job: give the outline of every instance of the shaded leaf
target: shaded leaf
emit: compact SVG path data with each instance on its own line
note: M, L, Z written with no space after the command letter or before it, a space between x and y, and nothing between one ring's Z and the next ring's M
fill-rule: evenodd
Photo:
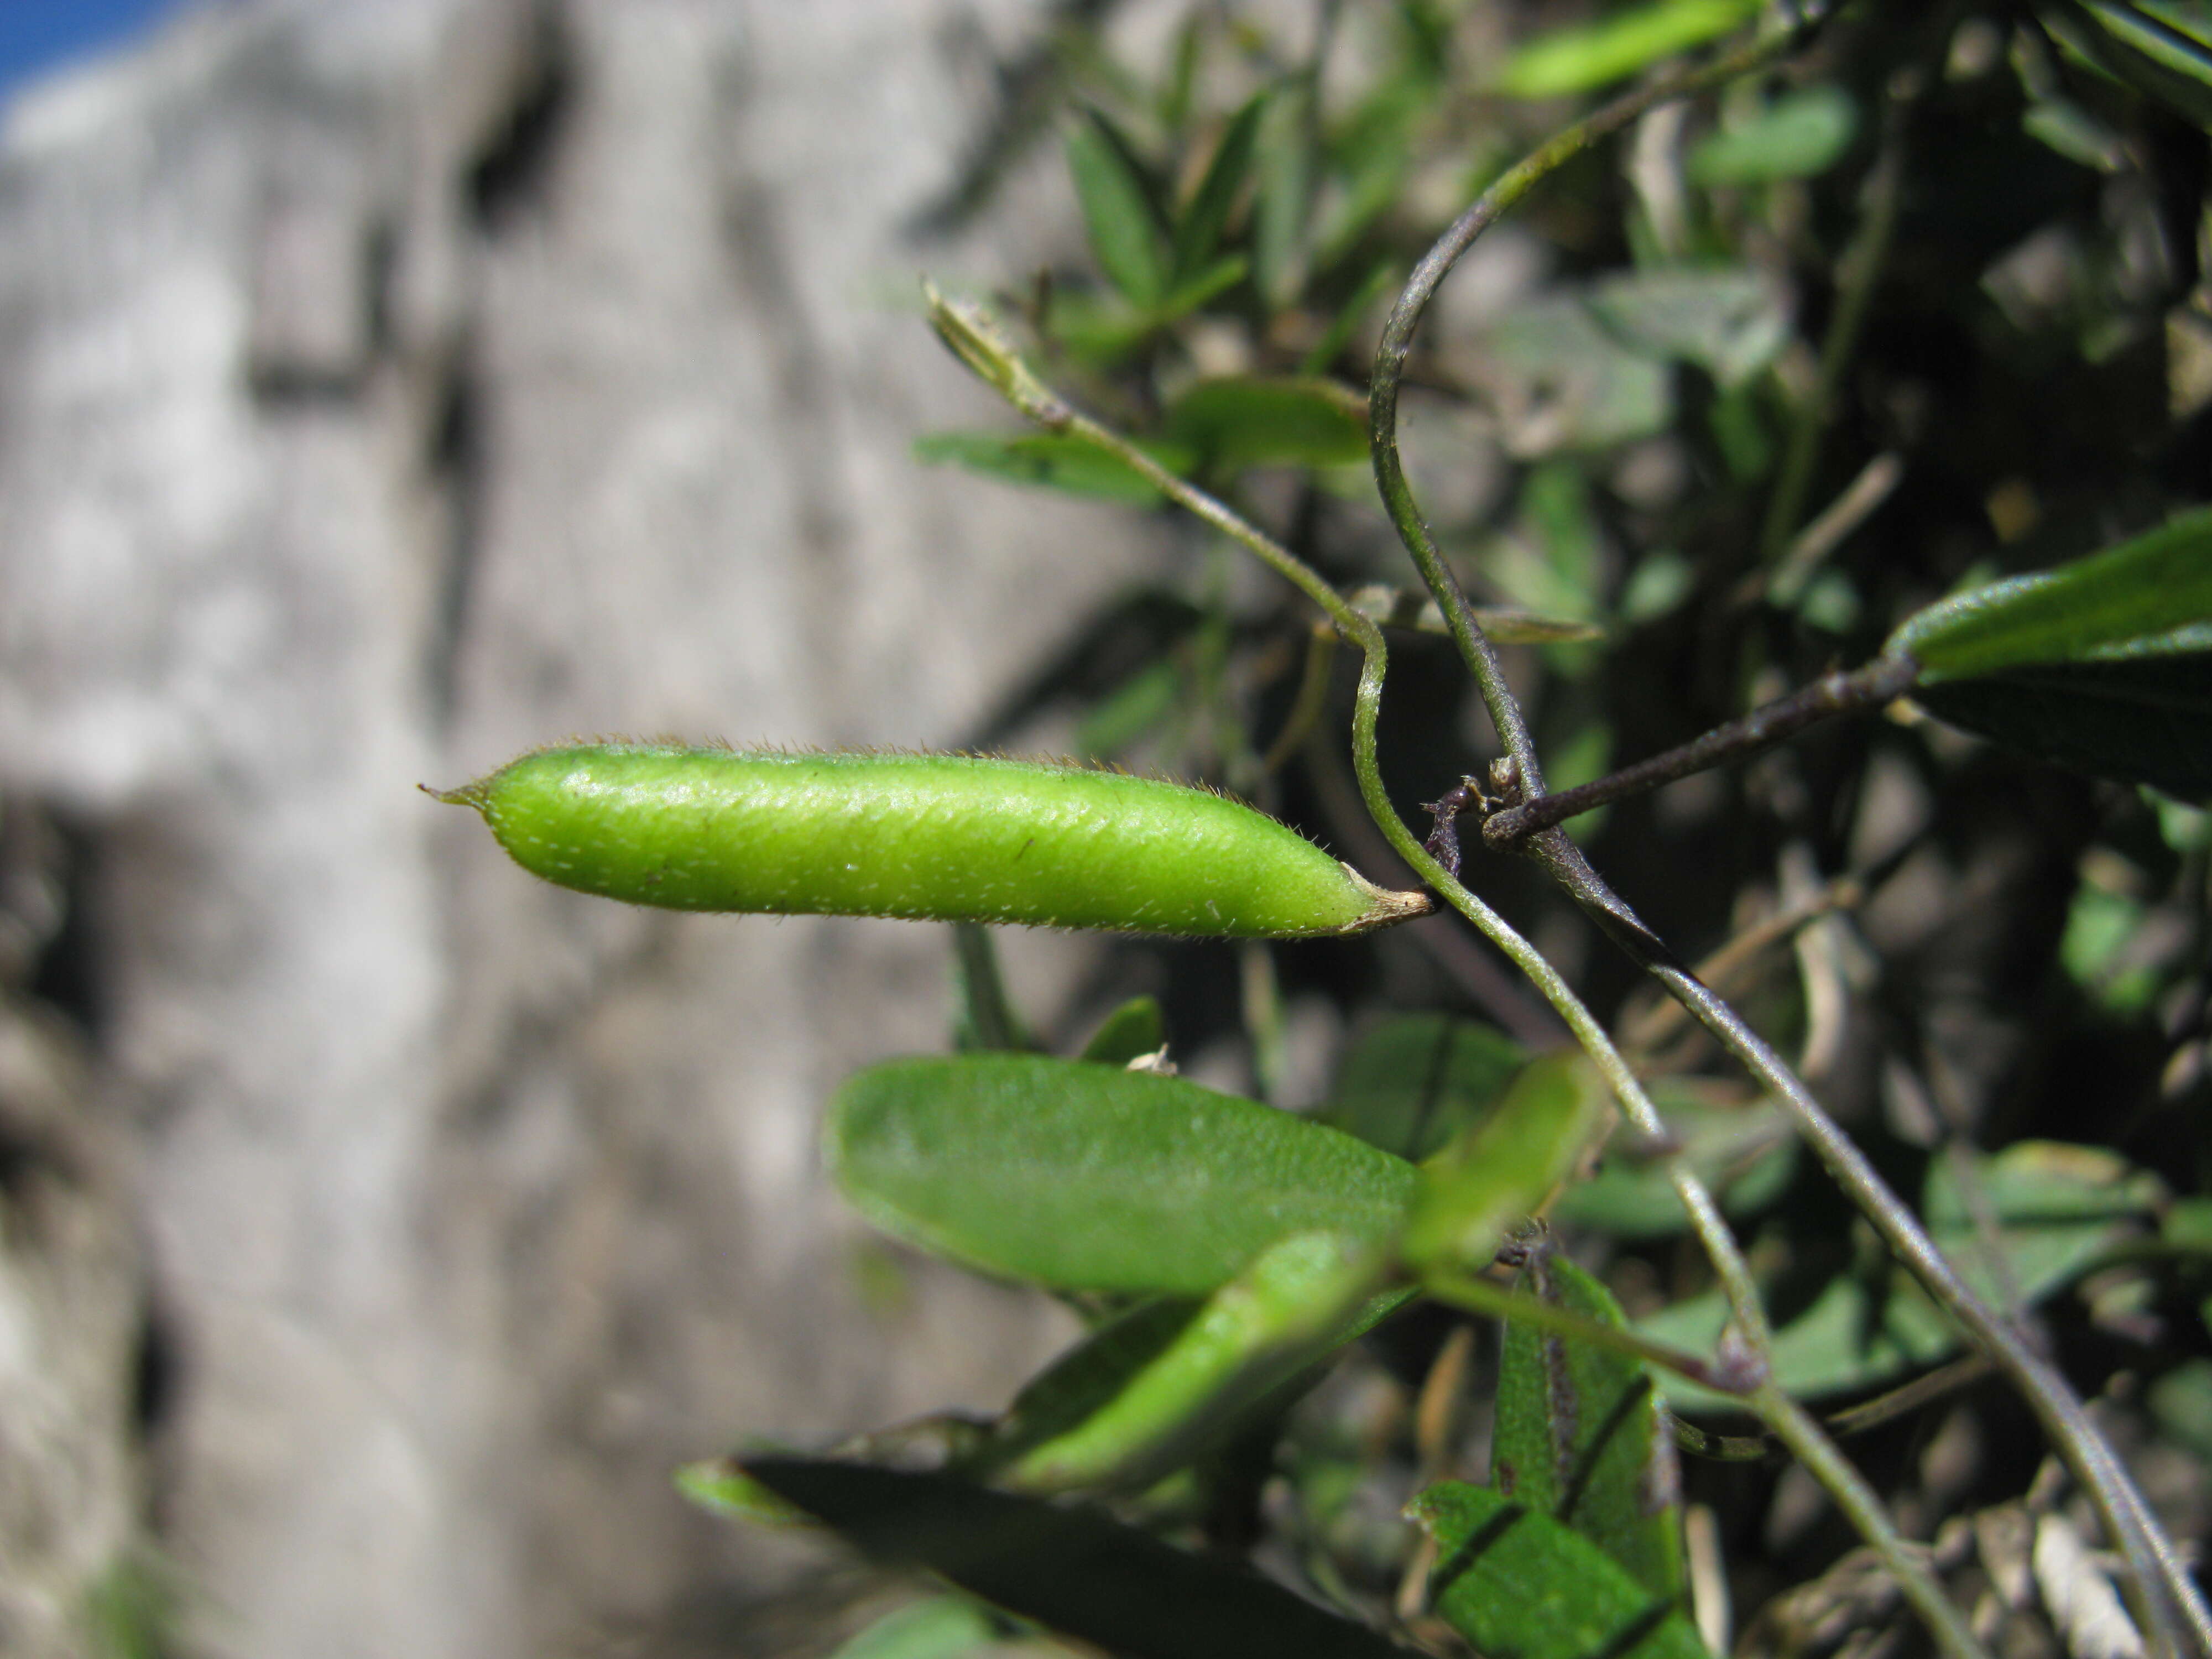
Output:
M1261 122L1267 103L1267 93L1255 95L1230 119L1206 171L1174 231L1170 286L1178 286L1199 274L1206 266L1220 240L1237 198L1250 175Z
M2066 46L2149 98L2207 131L2212 131L2212 8L2193 0L2063 0L2039 8Z
M1856 106L1845 89L1825 82L1780 97L1753 118L1706 135L1691 148L1686 160L1686 174L1692 182L1706 187L1738 185L1816 176L1830 168L1848 149L1859 125Z
M1153 484L1118 458L1078 436L1063 434L1002 434L982 432L945 432L925 435L915 441L913 453L925 464L952 464L1006 481L1060 490L1066 493L1141 506L1153 505L1163 498ZM1189 453L1173 446L1146 446L1150 453L1170 471L1187 471L1194 459Z
M2033 1304L2077 1277L2151 1212L2162 1194L2160 1182L2118 1154L2097 1146L2025 1139L1974 1160L1978 1186L1998 1223L2002 1267L1991 1261L1950 1160L1939 1158L1930 1165L1923 1196L1923 1212L1936 1241L1976 1290L1995 1306L2006 1306L2014 1289L2024 1304Z
M1381 1239L1397 1225L1414 1185L1413 1166L1328 1127L1175 1078L1036 1056L983 1055L901 1060L860 1073L837 1093L826 1135L831 1170L847 1195L870 1221L926 1249L986 1272L1062 1289L1205 1295L1230 1279L1268 1246L1294 1232L1327 1230Z
M1199 381L1166 410L1164 431L1173 444L1200 457L1207 466L1225 470L1269 465L1358 465L1368 458L1366 404L1359 395L1322 378L1226 377Z
M1388 1016L1368 1026L1349 1048L1339 1069L1329 1099L1316 1114L1321 1121L1413 1161L1428 1157L1464 1130L1498 1100L1528 1058L1524 1048L1492 1027L1439 1013Z
M1669 1599L1642 1588L1595 1544L1549 1517L1483 1488L1451 1481L1431 1487L1416 1498L1407 1512L1436 1542L1437 1561L1430 1574L1431 1598L1437 1611L1487 1659L1706 1659L1705 1649Z
M1759 0L1649 0L1648 3L1624 8L1588 25L1551 31L1518 48L1495 76L1494 89L1510 97L1551 97L1593 90L1634 74L1658 60L1707 42L1750 21L1757 15Z
M1410 1291L1370 1295L1384 1267L1379 1250L1340 1235L1304 1232L1273 1245L1200 1306L1077 1421L1018 1451L1002 1477L1007 1485L1036 1492L1113 1486L1140 1491L1196 1455L1253 1406L1405 1302ZM1064 1409L1075 1390L1055 1384L1053 1403ZM1103 1379L1103 1368L1093 1363L1082 1375L1094 1387ZM1034 1404L1016 1434L1041 1418ZM1134 1344L1118 1344L1120 1357L1137 1352Z
M2152 786L2185 800L2212 801L2212 650L2191 653L2014 670L1915 689L1913 700L1940 720L2013 749L2093 775Z
M1491 1486L1498 1494L1571 1527L1598 1545L1644 1590L1679 1604L1683 1595L1679 1473L1674 1444L1646 1365L1634 1358L1510 1321L1505 1328L1496 1397ZM1541 1242L1534 1249L1516 1286L1539 1299L1620 1329L1626 1322L1607 1289L1555 1248Z
M1733 1218L1755 1213L1778 1197L1796 1166L1797 1140L1786 1109L1770 1098L1743 1105L1717 1098L1695 1079L1657 1079L1650 1086L1673 1138L1681 1146L1689 1163ZM1626 1239L1677 1236L1688 1227L1686 1213L1662 1164L1635 1146L1635 1132L1625 1124L1614 1135L1614 1146L1593 1178L1573 1185L1560 1195L1553 1213L1562 1221L1595 1227Z
M1157 999L1146 994L1125 1001L1108 1016L1084 1048L1080 1059L1119 1066L1136 1059L1159 1052L1166 1042L1163 1012Z
M1142 170L1127 141L1101 112L1088 109L1068 132L1066 153L1094 256L1105 276L1132 305L1146 312L1164 300L1170 285L1170 268L1164 229Z
M1076 754L1088 759L1109 759L1118 756L1165 722L1186 702L1185 676L1175 661L1164 659L1153 662L1130 677L1091 708L1079 724L1072 744Z
M1579 1051L1561 1051L1540 1056L1523 1067L1497 1107L1421 1165L1405 1227L1402 1249L1406 1261L1418 1270L1463 1270L1486 1266L1509 1229L1536 1212L1589 1154L1610 1112L1610 1097L1600 1073Z
M750 1478L837 1532L846 1541L881 1565L927 1570L1012 1613L1128 1659L1386 1659L1402 1651L1364 1627L1333 1615L1263 1580L1179 1551L1095 1511L986 1491L948 1477L818 1460L769 1456L744 1462Z
M1633 349L1602 325L1580 296L1552 295L1517 306L1483 335L1483 354L1469 366L1496 408L1506 447L1516 456L1532 459L1564 450L1601 447L1656 434L1665 428L1674 410L1668 369L1647 353Z
M1707 371L1724 389L1742 385L1773 362L1790 337L1790 310L1788 294L1770 277L1748 269L1662 268L1608 277L1594 285L1589 303L1601 322L1632 347L1650 356L1692 363Z

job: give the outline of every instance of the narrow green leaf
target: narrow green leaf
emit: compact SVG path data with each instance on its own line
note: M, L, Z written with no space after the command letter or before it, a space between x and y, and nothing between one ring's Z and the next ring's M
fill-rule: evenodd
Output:
M1205 465L1228 471L1252 465L1359 465L1368 454L1366 405L1359 394L1321 378L1226 377L1199 381L1167 410L1163 428L1170 442L1200 457Z
M1179 1551L1093 1510L989 1492L940 1474L916 1474L822 1460L775 1457L748 1460L744 1468L752 1479L830 1527L860 1551L884 1565L924 1569L1018 1616L1127 1659L1401 1659L1403 1651L1364 1627L1316 1607L1266 1581Z
M807 1524L807 1516L750 1478L733 1457L722 1457L697 1462L678 1468L674 1481L680 1492L697 1506L717 1516L773 1528L787 1528Z
M1381 1240L1399 1224L1414 1182L1412 1166L1335 1130L1176 1078L1035 1056L977 1055L897 1061L858 1073L836 1095L827 1130L828 1160L842 1189L865 1216L890 1232L981 1271L1066 1290L1205 1295L1228 1280L1268 1246L1295 1232L1325 1229Z
M1741 185L1817 176L1835 164L1848 149L1859 125L1856 106L1844 88L1825 82L1780 97L1752 118L1706 135L1689 149L1685 170L1689 181L1706 187Z
M1938 719L2012 749L2095 776L2151 786L2179 799L2197 802L2212 801L2212 649L2106 661L2089 661L2007 671L1916 688L1913 700Z
M1165 722L1188 702L1186 674L1175 660L1159 658L1136 672L1089 709L1078 725L1072 744L1075 753L1086 759L1110 760L1117 757Z
M1708 1659L1705 1648L1671 1600L1642 1588L1595 1544L1547 1516L1481 1487L1450 1481L1428 1488L1407 1511L1436 1542L1437 1560L1429 1577L1435 1610L1488 1659Z
M2212 8L2197 0L2058 0L2039 9L2066 46L2147 97L2208 131L2212 131Z
M2075 1279L2151 1213L2163 1194L2160 1181L2107 1149L2077 1144L2027 1139L1974 1160L1977 1186L1999 1224L2000 1261L1993 1261L1951 1161L1939 1157L1929 1167L1921 1206L1935 1239L1981 1295L1997 1306L2008 1305L2014 1292L2030 1305Z
M2212 508L2199 507L2177 516L2161 527L2049 572L2001 581L1938 603L1910 617L1893 635L1887 649L1907 653L1921 665L1923 686L2058 664L2125 661L2212 652Z
M1197 275L1206 266L1221 239L1239 195L1251 174L1261 122L1269 99L1264 91L1250 99L1229 121L1206 171L1174 230L1170 284L1178 286Z
M945 432L925 435L915 441L913 453L925 464L952 464L1008 482L1055 489L1070 494L1140 506L1154 505L1163 498L1154 485L1118 458L1077 436L1062 434L1001 434L981 432ZM1185 471L1194 464L1191 453L1175 446L1147 446L1148 452L1171 471Z
M1674 1444L1647 1368L1638 1360L1510 1322L1505 1330L1496 1398L1491 1485L1500 1495L1567 1525L1599 1545L1644 1590L1678 1604L1683 1595L1679 1472ZM1610 1291L1547 1242L1539 1242L1516 1286L1545 1302L1618 1328L1626 1323Z
M1791 337L1790 303L1786 293L1768 276L1750 269L1662 268L1620 275L1601 280L1590 289L1589 305L1600 321L1631 348L1662 359L1690 362L1704 369L1724 389L1742 386L1773 362Z
M939 1595L902 1607L872 1623L837 1649L830 1659L970 1659L976 1650L994 1643L999 1633L991 1617L973 1601L958 1595Z
M1402 1250L1407 1261L1419 1270L1465 1271L1486 1267L1510 1226L1536 1212L1589 1152L1610 1111L1610 1098L1599 1073L1578 1050L1542 1054L1524 1066L1498 1106L1421 1166L1406 1224Z
M1265 106L1261 139L1256 145L1256 179L1251 240L1255 280L1264 303L1272 310L1292 304L1305 283L1307 232L1312 212L1316 168L1312 123L1308 119L1314 93L1303 80L1286 86Z
M1501 1097L1528 1056L1520 1045L1494 1028L1439 1013L1387 1016L1367 1027L1351 1046L1340 1067L1329 1099L1318 1112L1319 1120L1415 1162L1426 1158L1463 1131Z
M1133 306L1147 312L1160 302L1169 289L1170 268L1163 228L1142 173L1127 142L1102 113L1090 109L1069 131L1066 152L1093 252L1101 270Z
M1146 994L1127 1000L1106 1018L1083 1049L1080 1059L1121 1067L1134 1059L1158 1053L1166 1042L1163 1011L1157 999Z
M1731 1217L1753 1215L1778 1198L1796 1166L1798 1142L1787 1112L1771 1097L1746 1105L1715 1094L1699 1079L1654 1079L1650 1089L1674 1139ZM1594 1227L1625 1238L1643 1239L1676 1236L1687 1230L1687 1215L1662 1163L1632 1144L1635 1132L1625 1124L1613 1137L1616 1144L1592 1179L1574 1184L1560 1195L1553 1212L1561 1221Z
M1551 31L1518 48L1505 62L1494 80L1495 89L1508 96L1531 98L1560 96L1594 90L1634 74L1657 61L1713 40L1750 21L1759 11L1759 0L1652 0L1648 3L1624 8L1588 25Z
M1371 1296L1384 1266L1381 1252L1371 1244L1330 1233L1300 1233L1270 1247L1175 1330L1173 1336L1082 1420L1020 1453L1002 1478L1011 1486L1039 1493L1107 1486L1141 1491L1196 1455L1246 1409L1403 1302L1406 1295Z

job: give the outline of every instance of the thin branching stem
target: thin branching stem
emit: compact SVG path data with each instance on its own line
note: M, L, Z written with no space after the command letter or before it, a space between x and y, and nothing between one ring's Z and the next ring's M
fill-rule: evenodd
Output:
M1377 826L1401 858L1523 970L1552 1005L1597 1066L1636 1128L1659 1141L1667 1139L1665 1127L1645 1090L1609 1036L1547 959L1433 857L1390 802L1379 772L1376 735L1389 652L1381 627L1354 608L1310 567L1219 501L1168 471L1133 444L1077 411L1035 378L981 311L947 301L931 292L932 320L950 347L1024 414L1050 431L1075 434L1121 459L1182 508L1246 549L1311 599L1364 653L1353 719L1353 750L1359 791ZM1933 1632L1948 1659L1989 1659L1917 1553L1901 1535L1820 1426L1769 1383L1745 1396L1745 1406L1802 1456L1830 1489ZM1680 1152L1664 1166L1719 1279L1751 1365L1760 1370L1771 1363L1772 1335L1752 1274L1716 1201Z
M2187 1621L2200 1651L2212 1656L2212 1614L2155 1518L2064 1379L1971 1290L1903 1204L1783 1060L1643 924L1556 827L1528 836L1523 845L1587 911L1786 1104L1832 1175L1940 1305L1946 1307L2021 1391L2097 1510L2111 1540L2128 1557L2130 1607L2163 1651L2181 1651L2179 1618ZM1546 175L1659 101L1718 84L1769 61L1794 41L1794 32L1750 44L1709 64L1620 100L1543 144L1502 177L1453 224L1417 267L1382 332L1370 391L1374 468L1386 510L1440 605L1529 799L1544 794L1541 769L1525 717L1457 580L1431 537L1405 476L1396 436L1398 395L1415 330L1439 284L1474 240ZM1907 1594L1948 1647L1956 1613L1939 1594L1930 1605L1902 1577ZM1817 1432L1807 1418L1791 1433Z

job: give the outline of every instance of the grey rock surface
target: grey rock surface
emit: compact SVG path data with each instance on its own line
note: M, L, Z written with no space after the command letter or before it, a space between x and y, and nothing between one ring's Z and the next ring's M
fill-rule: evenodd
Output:
M88 1583L123 1551L138 1492L129 1410L143 1240L163 1380L150 1421L150 1528L182 1588L175 1651L249 1659L679 1651L680 1608L741 1607L793 1558L687 1510L668 1486L672 1467L762 1431L813 1439L947 1404L993 1405L1066 1331L1037 1302L909 1262L902 1297L865 1295L861 1235L819 1178L815 1126L836 1079L867 1059L943 1045L946 945L926 927L651 916L532 885L471 820L418 794L566 734L624 731L825 744L957 742L1078 610L1133 577L1151 556L1121 519L920 470L907 454L917 430L999 418L930 338L910 300L918 270L1016 271L1059 245L1073 219L1044 168L969 238L921 246L902 228L947 182L980 125L977 41L1012 52L1042 21L1023 0L258 0L189 12L143 49L26 94L0 137L0 801L67 828L93 1054L80 1115L114 1132L131 1185L79 1242L110 1285L69 1361L118 1379L70 1427L105 1482L77 1554ZM1081 961L1072 940L1011 941L1024 1000L1049 1011ZM711 1617L696 1651L738 1651Z

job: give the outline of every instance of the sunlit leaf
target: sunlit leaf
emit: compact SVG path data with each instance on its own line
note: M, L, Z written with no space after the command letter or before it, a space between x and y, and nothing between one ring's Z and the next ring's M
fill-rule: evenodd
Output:
M1298 1234L1272 1246L1172 1329L1167 1339L1078 1419L1041 1438L1035 1432L1041 1413L1016 1407L1014 1432L1033 1438L1003 1471L1003 1483L1035 1492L1111 1486L1139 1491L1202 1450L1227 1425L1403 1302L1410 1292L1370 1295L1385 1266L1380 1251L1338 1234ZM1055 1386L1054 1402L1064 1407L1073 1390ZM1103 1381L1094 1366L1089 1380Z
M1569 1526L1596 1543L1644 1590L1676 1603L1683 1595L1679 1473L1673 1441L1646 1365L1632 1358L1510 1321L1505 1329L1496 1397L1490 1486L1502 1496ZM1548 1304L1618 1328L1626 1322L1609 1291L1547 1242L1532 1249L1516 1288Z
M978 1649L988 1646L998 1634L992 1618L974 1602L957 1595L941 1595L908 1604L877 1620L837 1649L830 1659L970 1659Z
M1436 1542L1436 1560L1429 1576L1431 1601L1437 1613L1487 1659L1708 1659L1705 1648L1671 1599L1641 1587L1597 1545L1563 1524L1490 1490L1449 1481L1420 1493L1407 1511Z
M2148 97L2205 129L2212 131L2212 8L2197 0L2056 0L2038 9L2066 46Z
M1816 176L1834 165L1849 149L1859 126L1856 105L1844 88L1824 82L1779 97L1755 116L1706 135L1688 150L1684 170L1691 182L1708 187L1741 185Z
M1494 78L1495 89L1511 97L1550 97L1589 91L1633 75L1650 64L1725 34L1751 20L1759 11L1759 0L1648 0L1647 3L1622 8L1590 24L1550 31L1522 46L1508 58Z
M812 1516L879 1565L926 1570L1013 1614L1127 1659L1391 1659L1403 1651L1362 1626L1333 1615L1273 1584L1212 1559L1181 1552L1093 1510L987 1491L949 1477L819 1460L771 1456L744 1462L751 1479Z
M1578 1049L1541 1055L1524 1066L1498 1105L1421 1166L1401 1247L1407 1261L1418 1270L1455 1272L1486 1267L1498 1243L1514 1225L1535 1212L1589 1154L1610 1111L1610 1098L1601 1075Z
M826 1135L837 1182L865 1216L890 1232L981 1271L1063 1289L1204 1296L1232 1277L1268 1246L1295 1232L1328 1230L1370 1240L1387 1237L1402 1216L1415 1180L1412 1165L1338 1131L1178 1079L1035 1056L976 1055L896 1061L858 1073L836 1095Z

